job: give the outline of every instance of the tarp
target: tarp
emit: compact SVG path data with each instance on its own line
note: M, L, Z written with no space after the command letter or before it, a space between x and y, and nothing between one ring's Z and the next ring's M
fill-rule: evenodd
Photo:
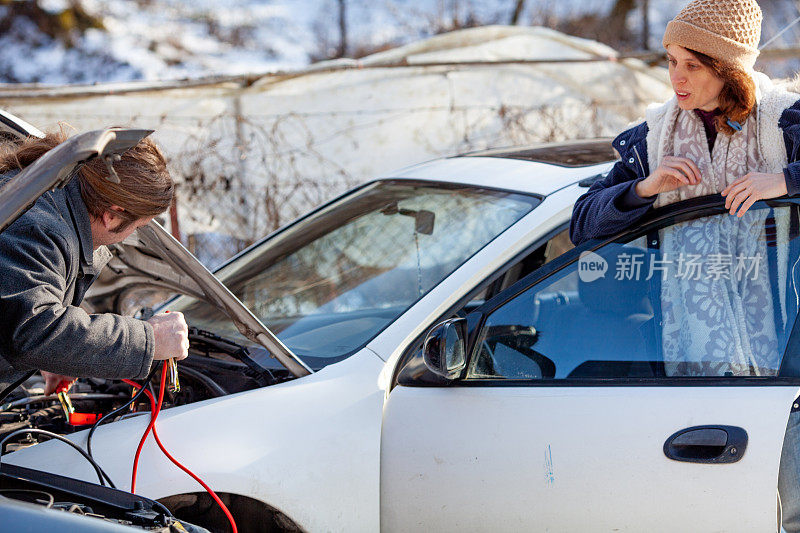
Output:
M51 88L0 86L0 106L44 129L55 129L60 121L80 131L114 125L154 128L179 185L179 216L183 233L215 231L249 242L347 188L406 165L475 149L615 134L643 115L647 104L668 99L672 94L666 71L631 59L617 60L618 53L607 46L542 28L489 26L453 32L354 61L347 60L319 63L301 72L197 82L155 84L148 82Z

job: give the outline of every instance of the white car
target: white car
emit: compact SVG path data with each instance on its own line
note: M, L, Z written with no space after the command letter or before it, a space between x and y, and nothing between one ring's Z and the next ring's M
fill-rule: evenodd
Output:
M418 165L361 186L279 230L231 260L214 274L270 329L265 333L246 314L202 299L213 292L195 277L157 266L158 237L153 234L119 247L112 272L132 275L136 286L106 279L95 297L115 292L117 305L136 309L137 291L182 286L187 293L166 306L184 312L192 330L191 356L179 365L183 388L157 420L163 443L225 498L242 530L339 531L776 531L777 474L787 417L800 385L800 332L797 327L798 200L784 199L756 203L750 213L761 222L739 227L768 252L759 267L733 256L720 279L743 284L756 274L771 290L772 309L758 308L777 355L769 366L719 361L713 369L688 372L666 356L660 325L668 304L653 287L668 271L651 271L666 260L656 237L677 228L733 224L719 196L697 199L652 211L630 231L572 249L567 232L574 202L615 163L609 139L471 154ZM149 443L141 456L137 492L166 504L177 516L214 530L227 530L228 525L199 487ZM149 420L132 416L98 428L93 440L94 457L119 484L128 479L136 446ZM94 472L55 443L44 443L8 454L4 461L92 480ZM70 437L83 445L86 431ZM700 269L704 280L712 267L707 263Z

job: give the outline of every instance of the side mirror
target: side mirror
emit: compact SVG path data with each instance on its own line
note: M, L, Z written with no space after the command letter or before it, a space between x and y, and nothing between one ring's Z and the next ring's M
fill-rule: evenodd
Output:
M423 346L423 359L426 366L430 371L449 380L453 380L457 378L466 366L466 320L462 318L453 318L437 324L426 337Z

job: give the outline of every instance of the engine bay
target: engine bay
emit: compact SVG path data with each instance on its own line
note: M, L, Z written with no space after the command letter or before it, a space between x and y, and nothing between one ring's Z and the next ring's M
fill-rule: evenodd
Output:
M190 328L190 355L179 363L180 391L174 392L166 391L163 405L164 409L271 385L292 379L292 375L278 364L270 369L255 362L249 348L206 331ZM70 424L57 396L44 396L44 379L37 373L32 376L6 398L0 406L0 439L14 431L26 428L41 429L64 435L85 429L93 424ZM118 380L94 378L81 378L73 385L68 395L77 413L104 415L118 409L131 399L133 387ZM150 414L150 404L145 396L113 419L117 420ZM39 437L35 435L28 436L5 446L10 451L35 444ZM159 369L152 382L157 385L160 374Z
M165 533L184 531L191 533L209 533L206 529L178 519L162 504L144 497L62 476L14 465L4 464L0 473L0 506L2 510L4 529L15 530L20 526L30 529L37 529L37 522L30 522L41 516L26 513L26 507L42 506L52 510L89 517L120 525L132 526L152 532ZM54 526L54 522L47 520L44 524L48 530Z

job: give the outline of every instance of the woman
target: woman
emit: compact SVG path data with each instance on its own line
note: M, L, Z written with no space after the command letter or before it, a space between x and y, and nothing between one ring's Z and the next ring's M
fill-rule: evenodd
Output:
M663 43L668 53L670 79L676 96L665 104L648 109L645 122L622 133L612 142L622 158L605 179L596 183L576 202L569 235L574 243L612 235L634 224L660 199L660 205L711 192L722 193L732 214L743 215L756 200L800 193L800 164L797 160L800 147L800 95L777 88L763 75L752 70L758 52L757 47L760 36L761 11L755 0L694 0L668 24ZM729 144L735 138L744 142L749 135L746 145L765 161L763 168L756 168L743 158L727 157ZM736 172L722 181L713 180L709 162L722 153L729 169ZM704 133L707 143L696 142L698 129ZM679 121L682 128L676 133L675 127ZM686 144L675 146L676 139Z
M761 12L755 0L694 0L668 24L663 41L669 61L669 75L676 96L663 105L648 109L645 122L621 134L613 144L623 157L604 180L596 183L575 203L570 234L575 243L616 233L637 222L649 209L698 196L720 193L726 198L726 208L738 218L680 224L660 233L660 250L663 256L677 257L683 254L706 258L724 256L768 257L766 247L752 238L763 229L768 211L747 212L755 201L800 192L800 162L796 161L800 144L800 95L774 87L768 78L753 71L760 34ZM663 356L668 375L764 375L776 372L781 340L778 333L793 311L773 300L766 260L761 262L756 280L745 279L735 288L716 279L681 279L669 272L661 288ZM763 316L748 320L748 311L777 307L777 317ZM789 222L785 212L775 216L778 231L787 232Z
M755 0L696 0L687 5L667 27L663 41L669 61L669 76L676 96L663 105L649 108L644 123L624 132L612 142L622 157L605 179L596 183L575 204L569 236L577 244L590 239L610 236L635 224L650 209L690 198L721 193L732 217L719 216L675 225L658 233L661 256L687 254L703 257L740 255L767 257L766 240L752 238L763 234L768 210L748 211L757 200L800 194L800 95L775 87L766 76L753 71L760 36L761 12ZM668 376L775 375L782 350L782 322L791 322L793 310L785 307L783 298L772 293L765 260L758 275L744 280L684 279L667 272L661 285L661 349ZM782 462L780 483L786 531L800 530L800 502L797 495L800 478L794 465L798 447L798 425L793 414L789 424ZM786 238L789 222L786 208L774 214L777 239ZM780 311L774 315L761 311L775 308Z

